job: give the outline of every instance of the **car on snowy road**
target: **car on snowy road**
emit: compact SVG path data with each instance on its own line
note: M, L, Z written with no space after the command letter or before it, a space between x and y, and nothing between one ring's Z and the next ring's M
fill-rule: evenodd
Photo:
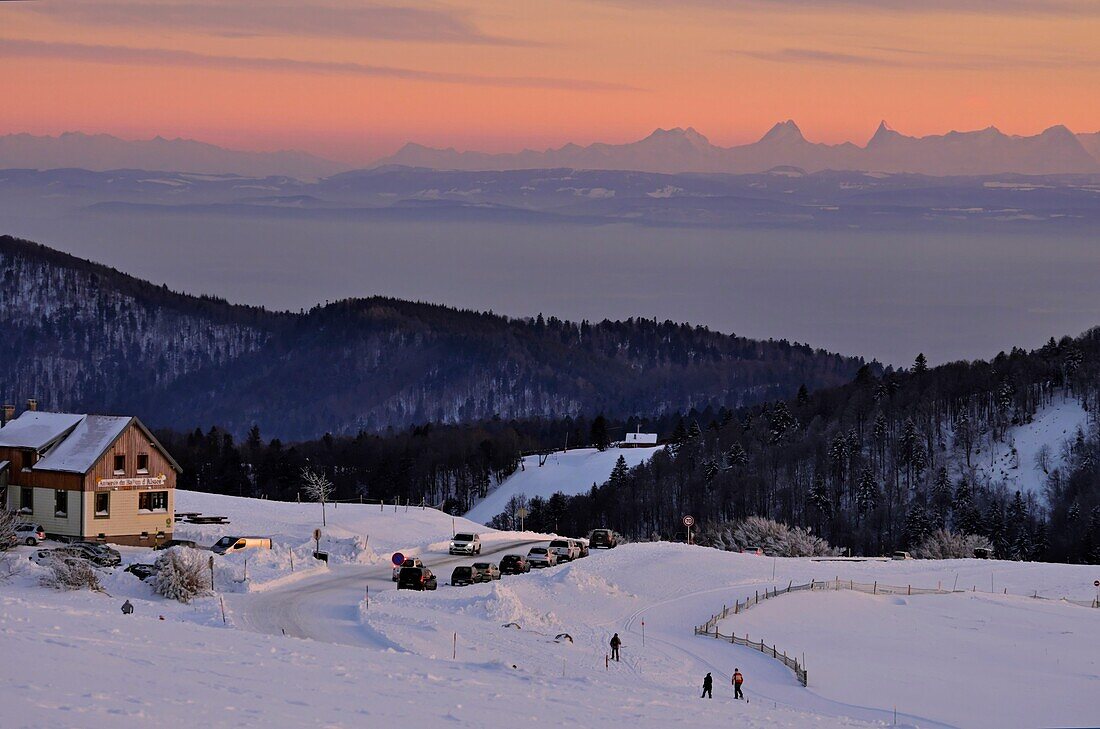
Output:
M121 555L119 551L100 543L92 542L74 542L58 549L57 552L70 555L87 560L101 567L115 567L121 565Z
M491 581L491 577L477 568L472 566L460 566L454 568L451 575L450 584L453 586L462 586Z
M144 581L156 574L158 570L154 564L135 563L126 567L124 571L133 575L139 579Z
M544 547L534 547L529 550L527 558L533 568L538 568L554 566L558 564L558 559L556 554L548 548Z
M35 546L46 538L44 530L39 524L27 522L22 522L15 525L15 532L18 542L30 546Z
M568 562L580 557L580 551L573 540L567 539L556 539L550 542L549 548L553 553L557 555L559 562Z
M481 542L478 533L458 533L452 539L449 544L449 554L453 555L464 554L474 555L481 553Z
M400 572L397 582L397 590L405 589L421 591L426 590L437 590L437 579L430 569L422 566L416 567L411 566L400 568Z
M501 579L501 571L497 565L497 564L489 562L478 562L473 564L473 566L484 574L488 575L490 580L497 580Z
M590 547L588 541L583 539L574 539L579 551L579 557L583 558L589 556L590 552Z
M509 554L502 558L500 564L500 571L502 575L510 575L527 573L531 571L531 564L525 556L516 554Z
M592 549L599 549L604 548L608 549L615 548L618 544L618 534L609 529L596 529L591 532L589 539L590 545Z
M401 564L393 569L392 578L392 582L398 582L401 570L407 567L414 567L421 568L425 566L420 558L416 557L410 557L405 559Z

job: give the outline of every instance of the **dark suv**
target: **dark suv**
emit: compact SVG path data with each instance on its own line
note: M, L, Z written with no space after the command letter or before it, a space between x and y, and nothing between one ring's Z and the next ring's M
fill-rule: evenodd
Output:
M531 566L524 555L509 554L502 558L500 565L500 571L502 575L509 575L526 573L531 571Z
M618 541L618 535L613 531L609 529L596 529L591 533L589 541L591 549L607 548L608 549L617 547Z
M459 566L454 569L451 576L450 585L455 586L468 585L483 582L487 582L491 580L491 576L475 567L469 566Z
M437 579L430 569L423 567L402 567L397 582L397 590L406 589L422 591L423 590L437 590Z

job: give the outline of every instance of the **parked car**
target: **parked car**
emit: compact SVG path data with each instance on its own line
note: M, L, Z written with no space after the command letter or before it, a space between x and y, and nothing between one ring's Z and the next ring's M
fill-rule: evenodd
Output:
M606 548L607 549L615 548L618 544L618 535L613 531L609 529L597 529L592 531L589 538L591 548L596 549Z
M892 554L891 559L896 560L908 560L913 558L910 553L906 551L897 551Z
M423 568L424 565L421 559L417 557L411 557L405 559L400 566L396 566L393 570L392 581L397 582L399 581L399 575L402 569L409 567Z
M45 533L42 527L36 523L22 522L16 524L15 529L16 535L19 542L28 546L35 546L46 538Z
M558 565L558 559L556 554L548 548L542 547L534 547L529 550L527 558L533 568L538 567L548 567Z
M481 553L481 542L478 533L460 533L455 535L449 544L449 553L453 555L460 554L467 554L472 555Z
M124 571L134 575L134 576L143 581L156 574L157 570L154 564L135 563L128 566Z
M490 581L492 578L475 567L471 566L458 566L452 572L450 583L453 586L457 586L468 585Z
M980 559L993 559L993 550L989 548L981 547L976 547L973 551L975 558Z
M62 547L59 551L70 553L88 560L99 566L114 567L121 564L121 553L105 544L94 542L75 542Z
M40 565L45 564L55 558L54 550L44 549L40 549L34 551L29 557L30 561Z
M501 571L496 563L488 562L478 562L473 564L473 567L477 569L489 577L489 581L501 579Z
M569 562L579 557L579 549L572 540L566 539L555 539L550 542L549 549L557 555L559 562Z
M755 555L760 556L764 556L764 551L762 548L754 546L750 546L742 548L741 552L747 554Z
M502 558L500 565L500 571L502 575L522 574L531 571L531 564L525 556L516 554L509 554Z
M397 580L397 590L407 589L420 591L437 589L437 578L428 568L421 566L400 567L400 573Z
M579 557L583 558L589 556L590 552L590 547L588 541L583 539L574 539L579 551Z
M247 537L227 536L222 538L210 548L213 553L222 555L250 548L261 548L272 549L272 542L270 538L258 537Z
M196 549L200 548L198 544L193 540L177 539L171 539L159 543L154 546L154 550L162 550L177 546L181 546Z

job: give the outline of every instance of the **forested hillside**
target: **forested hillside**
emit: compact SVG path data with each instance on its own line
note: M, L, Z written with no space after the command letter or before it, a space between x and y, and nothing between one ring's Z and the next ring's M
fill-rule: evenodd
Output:
M995 554L1005 558L1100 562L1100 434L1095 413L1100 405L1100 328L1074 339L1065 338L1029 353L1016 349L989 362L955 363L929 370L920 357L911 369L878 376L864 368L851 384L711 417L686 417L671 436L669 447L638 468L617 468L610 480L588 494L570 499L532 500L527 524L536 529L557 523L571 534L608 524L634 538L682 536L681 516L690 513L701 523L703 542L728 546L732 523L754 514L806 528L855 554L884 554L896 549L919 549L937 529L987 538ZM1030 420L1038 409L1064 397L1080 400L1089 416L1079 431L1070 435L1056 462L1018 464L1019 468L1047 468L1043 494L1012 493L978 466L1004 441L1007 430Z
M254 424L271 437L299 439L428 423L452 423L492 418L542 418L651 415L709 407L739 407L793 394L801 384L813 388L848 382L863 362L783 341L757 341L682 324L639 319L575 323L540 316L529 321L379 297L338 302L298 314L276 313L210 298L183 295L26 241L0 236L0 320L6 345L0 361L0 398L12 403L35 397L43 408L136 413L151 425L184 428L216 424L240 437Z

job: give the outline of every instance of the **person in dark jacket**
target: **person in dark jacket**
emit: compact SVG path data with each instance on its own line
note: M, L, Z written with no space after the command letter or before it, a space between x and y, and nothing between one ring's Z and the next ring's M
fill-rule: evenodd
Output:
M610 641L611 653L611 657L616 661L620 661L619 651L621 644L621 640L616 632Z
M124 615L128 615L134 613L134 608L131 602L127 599L122 605L121 610Z
M735 668L732 679L732 682L735 688L735 699L744 699L744 696L742 692L742 685L744 681L744 677L739 670L739 668Z
M713 681L711 673L708 672L705 677L703 681L703 692L700 698L712 698L712 687Z

